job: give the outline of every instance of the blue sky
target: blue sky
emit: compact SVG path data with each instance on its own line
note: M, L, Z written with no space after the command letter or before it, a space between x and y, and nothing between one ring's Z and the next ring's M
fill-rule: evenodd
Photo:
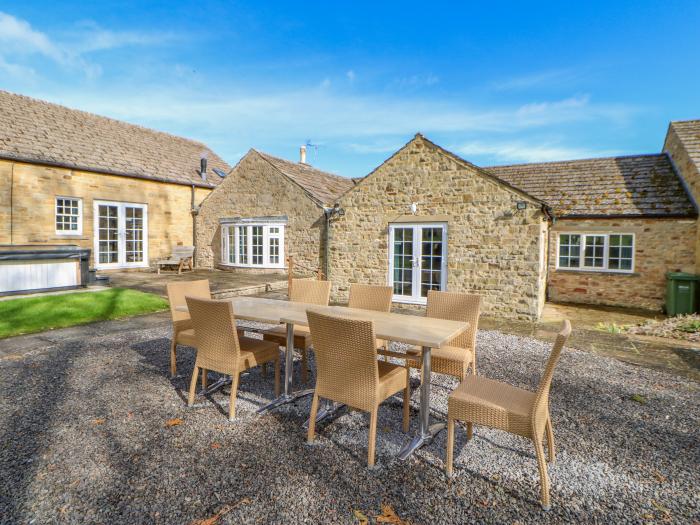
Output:
M660 151L669 120L700 118L700 1L679 1L510 3L506 2L194 2L25 1L0 3L0 89L21 93L204 141L232 165L251 147L296 161L299 146L308 140L319 146L310 150L309 161L318 167L348 176L364 176L419 131L479 166Z

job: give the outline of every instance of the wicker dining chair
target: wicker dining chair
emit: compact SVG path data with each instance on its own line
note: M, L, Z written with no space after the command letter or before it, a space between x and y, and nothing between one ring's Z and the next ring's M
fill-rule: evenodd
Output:
M189 312L178 311L176 307L186 306L185 296L204 298L211 298L210 286L209 280L195 280L193 281L175 282L167 283L166 288L169 302L173 328L173 332L170 351L170 362L171 376L175 377L177 373L177 345L180 344L192 347L196 347L195 337Z
M470 369L472 374L476 374L476 339L482 299L480 295L430 290L427 297L427 317L458 321L469 322L469 328L446 345L440 348L432 350L432 372L450 375L462 380ZM421 368L420 354L421 349L412 348L407 351L406 365L411 368Z
M195 298L187 296L186 301L191 317L197 344L197 354L189 389L188 406L193 405L198 376L201 369L202 385L205 389L208 370L232 376L229 412L229 419L233 420L235 416L235 405L239 381L241 372L259 365L274 362L275 398L280 394L280 348L276 343L247 337L238 337L232 303L228 301Z
M571 323L566 319L556 338L537 391L533 392L480 376L469 375L463 381L448 397L448 416L446 472L451 475L453 468L454 431L456 419L467 423L467 438L471 439L474 425L481 425L502 430L531 439L534 443L540 478L540 501L545 510L550 509L549 481L542 442L546 432L549 462L553 463L555 459L555 447L549 405L549 393L553 373L563 347L571 332Z
M391 308L393 291L391 286L385 286L369 285L353 283L350 287L348 307L381 312L390 312ZM383 340L377 340L376 345L380 354L386 349L388 349L388 342Z
M368 455L368 466L374 466L378 408L380 403L398 392L403 391L403 431L407 433L409 424L408 369L402 366L378 360L376 351L374 326L372 321L355 320L308 311L307 315L313 338L317 372L309 422L307 440L310 444L314 440L316 419L320 398L345 404L355 409L370 412L370 421Z
M292 279L291 288L289 296L290 301L324 306L328 305L330 296L331 282L307 279ZM301 379L302 383L306 383L308 378L308 362L307 353L312 344L309 328L304 326L294 326L294 347L300 350L302 358L302 362ZM263 331L263 339L267 341L272 341L286 348L287 343L286 330L286 326L281 325L271 329Z
M199 280L167 283L166 288L170 309L173 326L173 333L171 341L170 359L171 375L174 378L177 374L177 345L180 344L192 347L196 347L196 342L189 312L176 310L179 307L186 306L185 296L201 298L211 298L210 283L206 280ZM244 330L238 329L239 336L244 336Z

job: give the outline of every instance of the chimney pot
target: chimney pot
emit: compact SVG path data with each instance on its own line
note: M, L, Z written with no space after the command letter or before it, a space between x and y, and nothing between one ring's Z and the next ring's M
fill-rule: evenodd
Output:
M304 145L303 144L300 148L300 163L305 164L306 164L306 146Z

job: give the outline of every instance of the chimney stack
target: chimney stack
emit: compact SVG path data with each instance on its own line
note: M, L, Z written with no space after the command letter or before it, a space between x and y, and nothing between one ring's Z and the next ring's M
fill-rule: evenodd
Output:
M303 144L300 148L300 163L305 164L306 164L306 146L304 145Z
M207 162L207 155L206 153L202 153L200 157L200 175L203 180L206 180Z

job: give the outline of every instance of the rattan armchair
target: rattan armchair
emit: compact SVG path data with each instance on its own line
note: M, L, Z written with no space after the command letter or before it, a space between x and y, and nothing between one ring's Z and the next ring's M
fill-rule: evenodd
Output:
M189 312L178 311L176 308L182 306L186 306L185 296L201 298L211 298L209 280L194 280L196 281L175 282L167 283L166 286L173 326L173 332L170 351L170 362L171 376L175 377L177 373L177 345L180 344L192 347L196 347L195 337Z
M255 366L274 362L275 397L279 396L280 384L280 346L273 342L238 336L232 303L228 301L195 298L187 296L186 300L196 337L197 353L189 390L188 405L193 405L198 376L201 369L203 386L205 389L208 370L231 376L232 380L230 398L229 419L233 420L235 416L235 405L239 381L240 373Z
M328 304L330 296L331 282L307 279L292 279L291 289L289 295L289 301L325 306L329 305ZM302 358L301 382L306 383L308 376L308 362L307 353L312 344L310 331L307 327L301 326L295 326L294 331L294 347L300 350ZM286 348L287 343L286 336L286 327L282 325L271 329L263 331L263 339L267 341L272 341Z
M470 369L472 374L476 374L476 339L482 298L478 295L430 290L427 297L427 317L468 322L469 328L446 345L441 348L432 350L432 372L454 376L461 380L465 377ZM420 349L408 349L406 365L411 368L421 368Z
M355 409L370 412L370 421L368 455L368 466L373 467L375 460L375 448L378 410L379 404L396 393L403 391L403 431L408 431L409 422L408 371L405 367L377 360L374 326L371 321L355 320L308 311L307 315L314 342L317 372L315 389L310 414L307 440L310 444L314 440L316 419L320 398L345 404Z
M563 347L571 332L570 322L565 319L561 330L556 338L537 392L533 392L480 376L469 375L448 398L448 415L446 472L451 475L453 467L454 432L456 419L467 423L467 439L472 437L473 425L481 425L502 430L531 439L534 443L540 478L540 500L544 509L550 508L549 483L542 441L546 432L549 462L555 462L555 446L549 407L549 393L553 373Z

